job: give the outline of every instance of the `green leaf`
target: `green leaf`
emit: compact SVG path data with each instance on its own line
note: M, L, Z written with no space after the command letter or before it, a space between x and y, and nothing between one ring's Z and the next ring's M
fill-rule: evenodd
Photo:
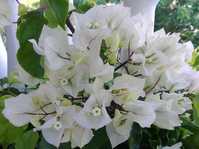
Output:
M199 126L196 124L187 119L182 117L181 120L183 121L182 126L184 128L185 128L194 133L199 133Z
M195 98L192 99L193 107L193 117L194 121L198 126L199 124L199 96L197 95L196 94Z
M73 1L74 5L78 11L83 12L85 12L89 9L95 6L96 4L96 0L75 0Z
M10 87L7 88L2 90L0 90L0 97L7 95L16 96L20 94L20 91L14 88Z
M33 11L19 18L19 22L17 30L17 37L19 41L20 45L20 47L17 54L17 58L19 63L24 69L27 72L33 76L39 78L43 78L44 74L44 70L40 62L42 57L35 52L32 45L28 40L33 39L35 39L37 42L39 38L44 25L46 22L41 12Z
M51 145L45 141L45 140L42 136L40 143L39 141L38 149L56 149L56 147L55 147L52 145ZM69 143L63 143L65 144L61 144L59 148L60 149L71 149L71 144Z
M26 125L25 127L21 127L17 128L15 127L6 120L3 116L2 114L0 117L0 124L1 122L0 129L0 143L3 144L10 144L14 143L16 139L20 137L24 132L26 128Z
M193 51L192 55L192 59L190 63L193 68L197 70L199 70L199 46L197 49Z
M25 70L33 76L39 78L41 78L42 79L44 75L44 69L42 65L41 64L42 57L36 53L35 52L31 43L27 42L22 45L21 46L18 51L17 56L17 57L19 63L24 69Z
M101 128L101 129L95 132L94 135L93 139L88 143L90 144L88 144L84 147L82 148L85 149L110 149L112 148L108 137L106 131L106 129L105 128Z
M199 143L198 142L199 138L199 134L195 134L187 138L183 141L183 145L185 149L198 149L199 147Z
M18 149L35 149L36 147L37 142L39 138L39 137L38 133L32 131L28 131L25 133L20 137L16 140L16 143L15 148Z
M18 21L19 22L18 24L17 33L17 37L20 43L20 45L24 45L22 44L28 42L29 39L34 39L38 41L39 38L44 25L46 22L45 18L44 18L42 13L38 11L33 11L31 12L30 12L25 15L20 17Z
M41 0L41 5L45 6L46 7L47 7L44 13L45 18L48 20L48 24L53 27L58 26L56 25L60 25L63 29L65 29L66 19L67 21L68 9L68 0Z
M134 123L132 129L131 134L129 140L129 149L139 149L140 148L140 144L142 139L142 128L138 125L140 124Z

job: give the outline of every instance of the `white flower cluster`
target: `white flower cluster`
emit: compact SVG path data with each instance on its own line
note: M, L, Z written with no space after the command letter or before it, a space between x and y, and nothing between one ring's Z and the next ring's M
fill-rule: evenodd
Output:
M36 52L44 57L44 65L46 74L48 81L36 90L27 94L22 94L17 97L6 100L3 114L10 122L16 126L21 126L30 123L34 126L36 131L41 131L46 141L57 147L62 143L71 142L72 148L77 147L82 147L90 142L94 135L93 132L101 128L106 127L107 134L109 138L113 148L128 139L133 123L137 123L143 128L148 128L154 125L160 128L171 130L181 125L179 116L192 107L192 103L186 95L198 89L199 74L192 69L188 62L192 55L193 47L191 43L180 43L180 39L178 34L167 34L162 30L152 33L148 33L147 28L141 15L131 16L130 9L121 5L113 6L96 6L84 14L73 13L71 17L73 25L76 33L72 34L59 28L52 29L44 26L38 43L31 39Z

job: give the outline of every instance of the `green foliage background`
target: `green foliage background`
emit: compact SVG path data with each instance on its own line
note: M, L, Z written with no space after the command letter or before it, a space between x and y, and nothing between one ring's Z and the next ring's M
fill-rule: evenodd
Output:
M42 62L42 56L36 54L33 49L32 44L30 44L28 40L33 38L38 41L43 26L44 24L52 27L61 26L64 30L69 16L68 9L69 4L67 0L40 0L41 5L38 9L33 10L21 5L20 8L20 16L18 23L17 37L20 43L20 48L17 55L18 60L21 66L29 73L33 76L42 79L44 76L44 72ZM149 129L142 129L139 125L134 124L129 141L120 145L115 149L157 149L158 144L163 146L172 145L180 141L183 143L185 149L199 149L199 94L189 95L193 102L193 110L188 113L192 116L188 117L183 114L181 118L183 122L183 126L172 131L164 130L158 128L154 126ZM194 44L195 48L199 46L199 0L161 0L157 8L155 28L157 30L163 28L168 32L180 32L183 41L187 41L191 40ZM56 149L50 145L42 138L40 133L31 131L32 126L28 125L21 128L16 128L13 126L0 114L0 147L4 149ZM8 79L0 80L0 112L3 108L5 99L16 96L21 93L26 93L27 87L25 84L19 91L12 81ZM95 136L90 144L86 145L83 149L110 149L110 143L106 134L105 129L101 129L95 133ZM118 3L123 0L74 0L75 9L81 13L98 4L105 4L109 2L114 3ZM197 70L199 69L199 49L194 52L192 61L191 62L192 66ZM60 149L70 149L70 143L60 145Z
M199 1L197 0L160 0L156 13L156 22L155 27L156 29L165 28L166 31L169 32L180 32L183 40L185 41L189 41L190 39L194 44L196 48L199 44Z

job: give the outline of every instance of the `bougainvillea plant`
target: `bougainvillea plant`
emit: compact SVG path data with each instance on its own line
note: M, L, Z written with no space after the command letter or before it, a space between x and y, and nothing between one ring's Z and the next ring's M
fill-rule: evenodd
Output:
M17 70L8 80L8 84L3 83L1 94L4 105L2 109L2 118L13 130L18 129L17 133L9 136L17 136L10 142L3 143L4 148L14 145L17 149L30 148L97 148L101 149L118 148L153 148L176 149L187 147L193 140L197 138L199 130L197 119L198 113L197 109L198 103L196 99L199 88L199 73L192 68L191 63L194 48L191 42L181 43L179 34L175 33L171 34L167 33L162 29L155 32L151 32L146 21L141 14L131 16L131 9L120 4L112 5L96 5L95 1L84 3L80 1L75 3L78 9L69 10L69 2L65 0L41 0L40 4L29 7L23 4L19 6L21 15L17 22L17 36L20 46L17 55L19 65Z

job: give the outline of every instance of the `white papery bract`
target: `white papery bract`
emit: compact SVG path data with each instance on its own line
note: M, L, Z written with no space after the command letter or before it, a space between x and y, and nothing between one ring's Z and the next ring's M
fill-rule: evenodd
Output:
M121 5L113 6L109 6L109 7L101 5L102 6L97 6L93 9L91 9L87 12L84 14L74 14L73 17L74 23L73 23L76 28L76 32L75 32L73 40L75 44L79 47L83 49L97 47L99 48L101 46L98 44L102 43L99 41L109 36L113 31L117 29L126 17L130 16L130 9Z
M36 131L41 131L47 142L57 147L62 143L71 142L72 148L79 147L81 148L90 142L94 135L93 131L100 129L105 127L109 138L113 148L129 139L133 123L137 123L142 128L149 128L154 125L162 129L166 129L171 130L181 125L181 121L179 116L192 108L192 104L187 95L199 89L198 82L199 81L198 72L194 71L188 63L191 58L193 47L192 43L180 43L180 38L179 34L167 34L163 29L152 33L148 28L146 21L142 15L138 13L132 17L130 9L121 5L109 6L100 5L93 8L84 14L73 13L71 17L75 32L68 38L68 31L64 31L59 27L55 28L51 28L44 26L38 43L34 40L30 40L33 45L36 52L44 58L45 77L44 84L41 84L39 88L25 95L23 94L9 99L5 101L5 107L3 114L10 122L16 126L21 126L30 123L34 126ZM29 80L29 76L25 75L25 79ZM69 38L73 40L69 43Z
M92 138L93 136L92 130L80 127L80 126L75 123L74 118L76 115L76 111L75 107L70 106L72 107L67 107L63 109L63 112L55 117L53 117L50 119L45 123L38 129L42 130L42 133L47 142L57 147L62 143L65 143L71 141L72 147L80 147L80 148L87 144Z
M36 126L40 125L40 124L39 120L43 117L46 118L48 112L50 114L56 110L56 106L55 104L58 99L58 94L56 88L48 84L44 84L46 85L41 85L39 89L31 93L26 95L24 94L19 95L18 97L9 99L5 101L5 108L3 112L4 116L8 118L15 126L22 126L26 124L31 123Z
M84 106L84 107L77 116L76 119L76 120L82 127L90 129L97 129L101 128L105 126L111 122L111 119L105 107L109 105L110 96L108 92L102 89L102 85L100 81L96 79L94 83L89 92L91 93L90 97L89 97Z
M119 112L121 111L117 110L115 112L115 117L113 119L112 123L107 126L106 127L107 134L109 138L113 148L120 144L124 142L129 139L131 128L132 128L133 120L130 119L125 115Z
M126 74L116 78L114 81L113 85L111 89L112 89L113 99L116 103L121 104L128 104L130 101L138 99L141 95L143 97L145 96L144 89L145 80L143 79L137 78Z
M21 94L20 96L13 98L9 98L11 99L6 100L5 104L5 108L3 112L4 116L14 125L18 127L22 126L30 122L31 121L31 117L32 116L24 114L27 112L31 112L35 110L35 108L33 106L32 100L30 96Z
M56 28L52 29L44 25L41 35L39 39L38 46L36 42L36 41L31 39L30 42L32 42L35 50L38 54L43 55L45 56L46 64L50 69L55 70L59 69L60 68L66 63L68 62L68 53L67 48L69 44L68 43L68 39L67 31L65 31L58 27L59 28Z

